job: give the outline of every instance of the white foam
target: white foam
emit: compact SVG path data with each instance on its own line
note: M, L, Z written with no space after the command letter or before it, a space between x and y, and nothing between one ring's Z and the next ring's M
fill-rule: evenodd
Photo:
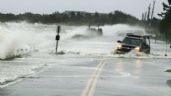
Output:
M35 56L31 56L32 59L29 61L25 61L26 63L29 62L30 66L26 65L22 61L22 64L12 62L13 63L5 62L8 64L4 64L4 62L0 62L0 83L6 82L7 81L11 81L23 76L26 75L34 73L35 71L34 69L41 67L40 60L43 60L53 53L55 53L55 48L56 40L55 42L56 30L56 25L47 25L36 23L38 24L32 24L25 22L21 22L19 23L0 23L0 59L4 59L17 56L30 55L34 54L39 53L41 58L38 57L39 59L37 63L33 62L34 58L38 58ZM152 40L152 47L151 45L152 50L150 55L142 54L138 56L132 52L128 54L124 55L120 55L112 54L111 53L116 47L117 43L116 42L117 40L121 40L124 38L125 34L130 32L130 30L140 30L144 32L144 29L140 27L135 26L131 26L123 24L118 24L109 26L111 25L104 26L102 27L103 31L103 36L95 37L90 38L81 40L73 40L71 37L77 34L80 34L87 35L87 26L66 26L64 25L62 26L61 39L59 43L59 51L63 50L66 54L72 54L77 55L98 57L103 56L103 57L120 58L144 58L148 59L153 58L171 58L171 51L168 47L168 56L166 57L164 56L165 52L164 42L160 41L159 43L159 41L155 44ZM130 74L124 74L127 76ZM26 59L23 60L27 60L27 57Z

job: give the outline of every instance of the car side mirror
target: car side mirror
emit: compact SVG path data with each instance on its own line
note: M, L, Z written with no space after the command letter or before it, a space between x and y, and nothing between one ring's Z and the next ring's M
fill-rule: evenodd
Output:
M116 42L121 43L123 42L119 40Z

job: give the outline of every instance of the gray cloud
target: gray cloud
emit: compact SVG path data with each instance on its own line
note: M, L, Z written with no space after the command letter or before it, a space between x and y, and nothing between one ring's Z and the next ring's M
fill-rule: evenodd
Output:
M42 13L51 13L56 11L60 11L61 12L67 10L76 10L81 11L96 12L94 11L102 12L106 13L111 12L115 10L120 10L133 15L139 18L141 17L141 13L146 11L150 2L153 2L153 0L0 0L0 12L6 13L10 13L11 12L16 14L21 13L27 12ZM166 2L167 0L155 0L157 1L156 8L155 12L156 12L155 16L157 16L156 14L161 12L162 10L162 3L163 1Z

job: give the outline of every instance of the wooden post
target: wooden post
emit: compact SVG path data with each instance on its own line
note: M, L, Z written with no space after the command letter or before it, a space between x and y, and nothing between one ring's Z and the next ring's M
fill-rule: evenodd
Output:
M168 40L167 35L167 31L165 32L166 44L166 51L165 56L169 56L167 54L167 38Z

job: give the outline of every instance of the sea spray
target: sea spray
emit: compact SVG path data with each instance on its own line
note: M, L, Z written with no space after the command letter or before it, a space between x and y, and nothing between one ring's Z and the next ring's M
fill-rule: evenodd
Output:
M88 26L70 26L62 25L61 40L59 44L59 51L63 50L67 54L58 56L54 54L55 50L55 46L56 40L55 42L56 30L56 24L48 24L50 25L35 23L35 24L24 22L8 22L6 23L0 23L0 58L3 59L10 58L14 58L20 56L31 54L33 54L25 58L18 58L11 61L6 60L4 61L0 61L0 83L4 84L3 83L8 81L12 81L22 77L33 73L38 71L34 69L41 68L39 67L46 65L65 64L74 63L72 62L67 62L74 58L73 54L79 57L100 58L108 57L113 58L125 58L132 59L142 58L146 59L159 58L166 58L163 54L163 50L161 47L162 44L166 44L163 42L157 42L155 45L152 41L152 51L150 55L143 54L137 57L133 52L126 55L118 55L111 53L116 47L117 40L122 40L126 34L130 32L130 30L137 31L135 30L140 30L144 32L143 28L135 26L131 26L123 24L100 26L103 30L103 36L95 36L90 38L76 39L71 38L78 34L85 36L91 32L87 31ZM168 54L168 58L170 58L171 54ZM63 63L59 62L62 61ZM156 60L151 60L154 61Z
M55 44L56 28L57 24L49 24L49 25L37 23L34 24L25 22L9 22L5 23L0 23L0 57L1 59L12 58L17 56L21 56L37 52L41 53L41 52L49 54L49 53L53 53L55 49ZM61 30L62 28L61 35L61 39L59 43L59 51L65 51L65 53L69 52L69 53L90 54L96 55L99 54L106 54L110 55L112 51L116 48L117 44L117 40L122 40L126 35L126 34L131 32L133 33L142 32L142 34L146 34L145 30L142 28L138 26L132 26L124 24L118 24L114 25L109 25L101 26L101 27L103 31L103 35L101 36L94 36L92 32L92 31L87 30L89 26L71 26L61 25ZM157 48L159 47L154 47Z
M20 23L1 23L0 26L0 59L15 58L13 57L24 55L22 54L27 54L34 50L35 47L44 47L45 43L42 44L41 42L47 42L48 40L46 36L48 36L47 34L43 34L44 31L45 33L45 29L38 29L44 26L40 24L39 26L33 24L25 23L27 22L22 22Z

